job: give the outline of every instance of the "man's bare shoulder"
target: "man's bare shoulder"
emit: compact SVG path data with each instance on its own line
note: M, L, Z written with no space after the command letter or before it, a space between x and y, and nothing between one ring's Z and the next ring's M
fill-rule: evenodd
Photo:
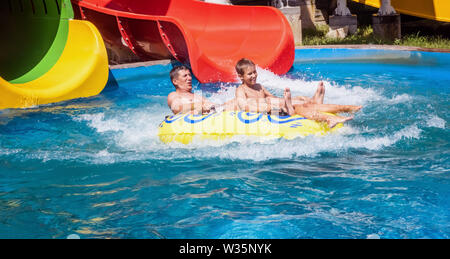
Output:
M174 91L170 93L169 92L168 98L172 98L177 96L179 94L175 91Z
M179 98L179 94L178 93L174 91L175 92L171 92L167 97L167 101L170 107L171 104L174 100Z
M181 99L189 96L191 95L187 95L187 96L184 94L179 93L175 91L173 92L172 92L168 95L168 99ZM193 96L194 96L194 94L190 94Z

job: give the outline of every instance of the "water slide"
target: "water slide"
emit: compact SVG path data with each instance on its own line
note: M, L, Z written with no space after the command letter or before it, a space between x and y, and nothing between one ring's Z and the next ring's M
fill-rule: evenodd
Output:
M122 53L130 50L144 60L172 58L190 66L197 79L202 83L211 82L234 82L237 78L234 68L237 61L244 57L251 59L262 68L268 69L277 74L284 74L290 69L294 61L295 49L292 31L287 20L279 10L271 7L257 7L221 5L192 0L72 0L76 17L90 21L95 24L100 31L106 43L113 52Z
M105 86L108 78L108 61L105 46L99 32L91 22L72 20L73 12L70 0L0 0L0 25L0 34L2 38L0 42L0 109L11 108L22 108L72 99L76 98L93 96L101 92Z
M446 22L450 22L450 0L391 0L391 4L397 12L409 15L440 21ZM381 4L382 0L351 0L359 3L379 8Z

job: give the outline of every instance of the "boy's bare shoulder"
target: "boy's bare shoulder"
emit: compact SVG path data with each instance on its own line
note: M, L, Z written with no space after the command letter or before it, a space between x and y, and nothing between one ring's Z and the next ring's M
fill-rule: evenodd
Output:
M245 92L245 86L242 84L236 88L236 93L241 92Z
M258 85L259 90L266 91L267 91L265 87L263 85L259 84Z
M257 83L256 85L256 89L258 89L258 91L265 90L265 89L261 84Z

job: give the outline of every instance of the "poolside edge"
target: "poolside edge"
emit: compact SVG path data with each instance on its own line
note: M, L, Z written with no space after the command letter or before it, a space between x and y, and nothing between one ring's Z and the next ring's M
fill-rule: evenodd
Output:
M383 45L381 45L363 44L365 45L357 44L350 45L352 44L348 45L314 45L296 46L295 49L327 49L331 48L344 49L378 49L393 50L416 51L433 52L437 52L450 53L450 49L430 48L417 47L407 46Z

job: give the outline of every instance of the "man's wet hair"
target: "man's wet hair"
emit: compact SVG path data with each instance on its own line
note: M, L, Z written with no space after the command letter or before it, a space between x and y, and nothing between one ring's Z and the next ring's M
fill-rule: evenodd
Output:
M250 60L245 58L241 58L237 63L235 67L236 71L238 74L239 75L243 75L245 71L244 72L245 68L246 68L250 66L255 66L254 62L253 62Z
M179 72L183 70L188 70L190 69L186 66L182 65L181 66L177 66L173 68L170 72L170 78L173 83L173 80L177 77Z

